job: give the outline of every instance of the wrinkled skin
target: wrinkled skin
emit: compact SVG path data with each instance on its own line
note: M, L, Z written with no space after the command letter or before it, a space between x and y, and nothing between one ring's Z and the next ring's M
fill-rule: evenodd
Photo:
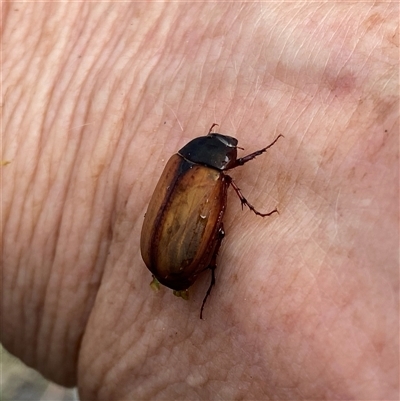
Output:
M183 4L107 3L8 3L3 4L2 44L3 114L3 159L2 176L2 342L8 350L52 380L63 385L79 387L81 399L192 399L394 399L398 397L398 41L398 3L265 3L251 4L201 3ZM191 289L189 302L176 298L166 288L155 295L148 286L151 276L141 259L139 249L140 230L149 198L168 158L193 137L206 134L213 121L220 124L218 132L237 137L245 155L268 144L280 133L286 136L265 154L231 173L245 195L262 212L278 207L280 214L263 219L242 208L234 192L230 190L225 225L226 236L218 257L217 282L204 311L204 321L199 321L199 309L210 278L203 274Z

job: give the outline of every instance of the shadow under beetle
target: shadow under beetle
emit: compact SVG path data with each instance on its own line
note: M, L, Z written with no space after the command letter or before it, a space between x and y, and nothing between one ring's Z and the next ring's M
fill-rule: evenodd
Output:
M242 158L237 158L238 140L232 137L211 132L217 124L213 124L207 135L193 139L169 159L155 189L146 212L142 229L140 246L143 260L153 275L152 286L158 288L159 283L174 290L174 295L188 299L188 289L195 281L200 273L207 269L211 270L211 281L201 306L200 317L202 319L204 305L215 283L216 258L224 235L224 231L222 219L226 208L228 187L231 185L240 199L242 207L245 205L257 215L264 217L277 212L277 208L268 213L260 213L249 203L233 180L225 171L241 166L263 153L277 142L282 135L278 136L271 144Z

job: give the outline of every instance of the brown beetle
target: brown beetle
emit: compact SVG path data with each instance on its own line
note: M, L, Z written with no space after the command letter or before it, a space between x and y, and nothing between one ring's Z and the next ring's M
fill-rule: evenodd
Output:
M152 285L158 286L158 282L174 290L175 295L187 299L187 290L195 281L200 273L207 269L211 269L211 281L201 307L200 316L201 320L205 303L215 282L216 257L224 235L223 223L222 221L226 206L228 188L230 184L239 196L242 206L247 205L255 214L265 217L277 212L277 208L268 213L260 213L247 201L230 176L223 172L243 165L273 146L282 135L278 136L271 144L247 156L237 159L237 139L217 133L212 133L214 123L210 129L208 135L196 138L191 141L170 158L160 178L152 196L145 216L141 234L141 254L146 265L153 275Z

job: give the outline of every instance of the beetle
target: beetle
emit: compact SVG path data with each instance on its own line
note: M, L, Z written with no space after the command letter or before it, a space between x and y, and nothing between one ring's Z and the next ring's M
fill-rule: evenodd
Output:
M258 216L265 217L277 212L277 208L267 213L260 213L249 203L231 177L224 172L243 165L273 146L282 135L278 135L274 141L267 146L244 157L237 158L238 139L212 131L217 124L213 124L206 136L194 138L169 159L159 180L149 203L142 227L140 244L142 257L147 267L153 275L152 288L159 288L159 283L174 290L174 295L188 299L188 289L196 280L199 274L207 269L211 270L211 281L201 306L200 319L202 319L204 306L215 283L216 258L224 235L223 218L227 202L227 191L229 186L233 187L241 202L242 210L245 205Z

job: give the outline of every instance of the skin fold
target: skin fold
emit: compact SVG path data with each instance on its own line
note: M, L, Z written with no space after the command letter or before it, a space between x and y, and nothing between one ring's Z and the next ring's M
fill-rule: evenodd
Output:
M373 3L297 2L223 3L32 3L8 2L3 4L2 37L2 309L1 342L9 351L53 381L66 386L78 386L81 399L211 400L216 399L397 399L399 395L398 246L399 237L398 108L398 2ZM169 157L195 136L205 135L213 122L220 124L216 131L239 139L239 157L268 145L279 134L285 135L267 153L230 173L248 200L263 213L277 208L280 212L264 219L241 207L231 187L224 224L226 234L219 253L216 283L204 309L204 321L199 321L199 310L210 280L209 273L202 275L191 288L188 302L177 298L165 287L155 294L150 288L151 275L140 257L140 231L151 194Z

